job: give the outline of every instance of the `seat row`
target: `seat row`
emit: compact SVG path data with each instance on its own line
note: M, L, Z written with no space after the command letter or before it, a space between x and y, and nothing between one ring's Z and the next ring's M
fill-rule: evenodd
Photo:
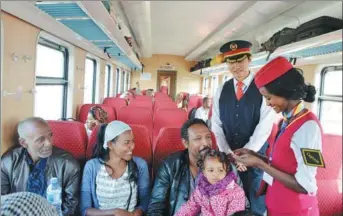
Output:
M182 124L188 119L187 114L184 110L176 108L177 107L171 108L164 107L157 110L154 115L151 109L145 107L125 106L118 109L118 115L113 108L106 105L100 104L85 104L81 106L79 113L79 122L85 123L87 118L88 112L91 107L97 105L103 108L108 114L108 121L119 120L129 124L133 124L144 125L147 127L149 136L154 144L161 129L162 128L168 126L181 128Z
M180 127L163 127L156 139L156 146L154 150L151 140L149 139L148 128L142 125L129 124L135 137L135 148L132 155L145 159L148 165L150 170L156 170L162 160L168 155L177 151L185 149L185 147L182 142L181 135L181 131ZM83 164L87 160L92 158L94 146L96 145L99 126L94 129L89 137L87 136L84 125L82 123L73 121L48 121L53 133L53 140L54 145L70 153ZM213 148L217 148L216 142L213 134L212 133Z

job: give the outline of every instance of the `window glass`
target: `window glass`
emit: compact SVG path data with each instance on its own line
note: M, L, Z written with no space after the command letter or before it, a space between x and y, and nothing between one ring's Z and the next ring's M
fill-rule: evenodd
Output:
M41 117L47 120L56 120L61 118L66 117L67 96L68 78L68 70L67 72L68 64L68 50L64 47L58 45L42 38L40 38L37 45L36 64L36 93L34 97L34 115Z

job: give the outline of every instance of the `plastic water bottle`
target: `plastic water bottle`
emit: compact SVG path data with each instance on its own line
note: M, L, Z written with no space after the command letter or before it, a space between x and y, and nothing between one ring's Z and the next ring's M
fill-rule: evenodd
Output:
M59 186L58 179L55 177L54 177L50 179L50 184L48 185L46 193L48 202L56 208L58 215L63 216L62 213L61 207L62 203L62 195L61 197L62 191L60 184Z

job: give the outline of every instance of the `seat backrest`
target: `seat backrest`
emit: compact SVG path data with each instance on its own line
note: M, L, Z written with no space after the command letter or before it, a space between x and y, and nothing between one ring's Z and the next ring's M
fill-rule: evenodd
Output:
M188 106L191 107L197 107L197 108L201 106L202 106L202 97L200 96L192 95L194 96L190 96L189 99Z
M93 149L97 141L97 136L100 126L101 125L97 125L92 131L89 137L87 146L86 151L86 157L87 159L91 159L93 154Z
M86 148L88 139L85 127L82 123L74 121L59 121L50 120L48 123L51 129L53 134L52 139L53 144L57 147L62 149L72 154L75 159L80 160L85 160L86 152Z
M116 112L117 115L118 113L118 112L122 107L126 107L127 106L127 102L126 99L122 98L109 97L104 99L103 104L110 106L114 108Z
M154 105L154 113L159 109L168 109L172 108L175 109L177 108L177 104L175 102L171 101L156 101Z
M317 177L316 175L318 189L317 194L320 215L342 215L342 136L329 134L324 134L323 137L322 149L322 153L325 164L325 168L318 168L317 171Z
M155 97L155 102L175 102L169 97Z
M177 127L181 128L185 121L187 121L187 114L184 110L175 108L173 109L158 109L154 115L153 126L153 136L156 137L159 133L160 129L167 126L172 127Z
M331 180L342 179L342 136L330 134L323 134L322 153L325 164L325 169L321 168L318 168L316 179L319 180L324 180L328 179Z
M138 100L130 100L129 107L139 107L150 108L148 109L153 110L153 105L152 101Z
M135 147L133 153L134 156L140 157L146 160L150 170L151 170L153 159L153 155L151 141L149 137L149 133L147 128L143 125L131 124L129 124L132 129L135 139Z
M145 101L152 102L152 97L151 96L141 95L136 95L135 98L136 100Z
M160 92L155 92L155 98L162 97L168 97L168 95L164 93Z
M128 124L133 124L144 125L147 127L149 134L148 132L150 139L152 136L153 126L153 122L152 113L151 109L143 107L139 107L129 106L128 107L124 107L119 110L118 116L118 120L124 122Z
M184 150L186 148L185 147L182 142L181 137L181 128L179 127L163 127L160 132L158 136L156 141L156 145L154 151L153 172L156 173L163 159L167 157L169 155L178 151Z
M95 106L99 106L107 112L108 116L108 121L111 121L116 120L116 113L113 107L107 105L101 104L83 104L80 108L79 117L79 121L83 123L85 123L87 119L88 113L91 107Z
M162 161L165 158L169 155L175 152L180 151L185 149L185 147L182 142L181 133L181 128L177 127L163 127L160 131L156 141L156 145L154 151L154 157L153 168L154 172L156 172ZM214 133L212 132L211 131L212 145L212 149L214 149L218 150Z

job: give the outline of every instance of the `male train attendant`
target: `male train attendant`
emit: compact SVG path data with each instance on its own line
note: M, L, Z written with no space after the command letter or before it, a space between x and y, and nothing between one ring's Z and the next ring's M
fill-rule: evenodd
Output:
M249 65L251 61L251 43L247 41L239 40L226 43L219 49L224 55L224 59L227 63L233 78L227 81L223 86L218 89L213 101L212 130L216 137L219 149L224 152L229 153L234 150L241 148L247 148L256 152L264 153L267 146L266 142L271 131L275 116L275 113L272 108L267 106L265 99L261 95L254 82L254 75L249 70ZM251 205L251 209L255 215L263 215L266 211L264 196L256 198L255 195L259 187L262 177L263 171L253 168L248 168L247 172L241 172L240 176L243 182L244 188Z

